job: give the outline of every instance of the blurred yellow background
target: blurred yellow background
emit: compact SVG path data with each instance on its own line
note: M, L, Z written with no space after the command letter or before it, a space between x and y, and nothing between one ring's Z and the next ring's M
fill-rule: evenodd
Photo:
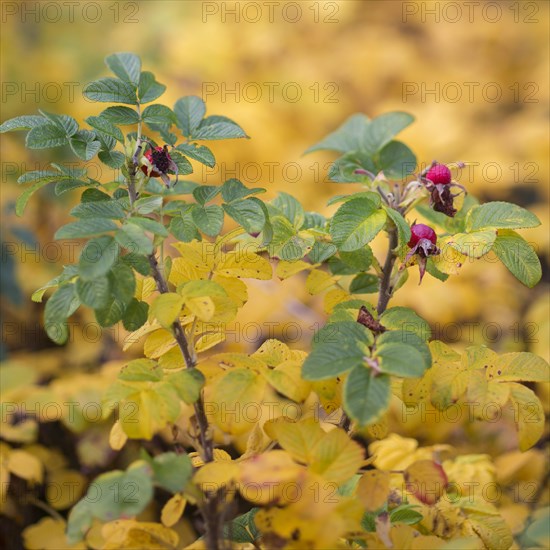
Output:
M105 108L81 97L85 83L108 74L102 58L115 51L131 51L142 56L144 70L152 70L169 89L157 102L171 106L179 96L194 94L206 99L209 114L223 114L239 122L252 139L212 144L219 166L216 171L199 169L190 179L216 185L235 175L246 184L266 187L268 199L281 190L297 195L307 209L329 214L336 208L324 206L331 195L352 191L354 187L326 181L327 164L336 157L327 152L301 156L304 150L341 124L351 113L362 112L372 117L393 110L405 110L415 115L417 121L400 136L416 153L419 163L465 161L473 164L455 177L481 200L508 200L533 210L544 223L522 234L538 248L546 281L549 263L548 208L549 141L548 112L548 72L549 2L455 2L343 1L260 2L169 1L107 2L2 2L2 121L17 115L35 113L38 109L69 114L80 120ZM486 343L498 351L528 349L548 358L548 283L531 290L522 287L501 264L478 259L445 284L426 276L421 287L415 272L393 303L414 306L433 325L435 336L455 344ZM76 261L75 250L52 242L53 231L66 220L76 195L57 198L46 189L31 201L25 217L17 220L10 209L21 189L14 183L20 172L45 166L51 160L72 160L69 150L25 151L23 134L2 135L2 238L9 243L30 238L29 244L8 248L7 256L14 260L15 286L5 285L2 308L5 351L20 354L50 346L41 333L31 332L41 318L41 306L30 302L30 292L59 272L63 262ZM286 338L291 345L306 346L312 335L310 327L324 320L320 301L307 296L299 279L251 285L251 300L239 321L260 323L265 338L269 327L263 322L295 322L302 328ZM119 355L118 346L79 336L70 345L69 362L87 363ZM255 348L260 342L242 337L235 347ZM386 244L383 235L374 242L375 253L383 255ZM101 178L113 177L102 164ZM32 238L39 242L36 256Z

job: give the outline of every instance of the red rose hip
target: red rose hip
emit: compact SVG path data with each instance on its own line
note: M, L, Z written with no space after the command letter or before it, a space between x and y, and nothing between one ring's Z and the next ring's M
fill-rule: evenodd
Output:
M451 183L451 171L446 165L442 164L436 164L430 168L426 175L426 178L435 184L442 184L446 185Z
M430 241L434 246L437 241L437 236L434 230L430 227L426 225L422 224L414 224L411 228L411 237L407 245L411 248L415 247L422 239L426 239Z

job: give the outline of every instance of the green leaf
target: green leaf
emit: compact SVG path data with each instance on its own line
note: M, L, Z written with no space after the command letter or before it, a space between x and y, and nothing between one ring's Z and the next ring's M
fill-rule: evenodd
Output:
M411 232L410 227L408 223L402 215L396 210L392 208L388 207L384 205L383 207L386 212L388 216L392 221L397 230L398 234L399 244L403 245L409 242L411 237Z
M155 100L163 94L166 89L166 86L157 82L153 73L145 71L141 73L138 88L138 96L142 104L143 103L148 103Z
M390 377L386 375L375 375L374 371L360 364L352 369L345 382L343 396L344 404L344 408L349 417L357 422L361 427L372 423L379 419L382 414L387 410L391 394L390 385Z
M141 71L141 60L137 55L130 53L117 53L109 55L105 59L105 63L117 77L136 86L138 85Z
M197 96L188 96L178 99L174 106L174 110L176 117L176 124L180 129L185 137L190 137L199 126L206 112L206 107L204 101Z
M182 155L176 151L172 151L170 154L173 161L178 167L178 172L180 176L190 174L193 172L193 168L191 164L187 159L187 158Z
M205 146L192 143L185 143L177 146L176 149L182 153L186 156L203 164L211 168L215 166L215 158L213 154L209 148Z
M304 154L320 150L332 150L344 153L357 150L361 148L361 144L364 143L369 119L366 115L360 114L355 114L350 117L335 131L330 134L321 141L307 149Z
M352 151L337 159L329 168L328 176L330 180L339 183L361 183L373 181L376 175L377 169L371 154L363 151ZM366 171L371 175L366 175L362 173L356 173L357 170Z
M409 147L398 141L390 141L378 154L378 158L375 160L376 172L383 172L386 177L390 179L396 179L401 180L405 178L415 170L416 164L416 157Z
M124 137L120 129L112 123L109 119L99 116L90 116L85 119L87 123L95 129L109 136L122 143L124 142Z
M222 229L224 217L223 209L217 205L201 206L197 205L192 211L192 218L198 229L207 235L213 237L218 235Z
M230 202L234 201L256 194L265 192L265 189L261 188L248 188L242 184L240 180L234 178L225 181L221 188L222 197L225 202Z
M107 274L118 258L119 250L118 246L112 236L105 235L97 238L91 239L85 246L82 251L79 259L78 270L80 276L83 280L90 281Z
M390 522L394 524L397 523L402 523L408 525L413 525L420 522L423 518L423 515L419 512L413 509L411 505L401 505L390 512Z
M41 188L53 182L51 178L46 179L37 181L31 186L24 191L18 198L16 202L15 210L17 216L22 216L29 200L32 195Z
M296 229L302 228L305 218L305 213L303 207L297 199L285 192L280 192L275 199L270 202L268 209L273 206L288 219Z
M136 281L133 269L126 264L127 263L119 262L110 269L109 277L113 295L123 304L125 309L127 305L131 303L136 289Z
M421 365L415 367L415 369L421 370L422 372L431 367L432 361L432 357L428 344L416 334L414 332L398 330L389 330L380 335L377 339L376 343L377 347L389 344L399 344L414 348L416 352L418 352L421 358Z
M494 252L511 273L523 284L532 289L540 280L542 276L542 269L539 259L532 246L519 235L512 230L499 230L493 248Z
M39 180L47 180L52 182L67 177L59 173L59 172L43 170L34 170L23 173L17 180L17 183L20 184L32 182Z
M55 233L54 238L57 239L68 239L83 238L100 234L118 229L118 226L112 221L105 219L83 219L78 221L67 224L63 226Z
M26 146L31 149L39 149L59 147L68 144L68 139L66 134L62 129L55 125L47 123L32 128L26 137Z
M108 278L104 276L100 276L89 280L85 280L81 278L77 279L76 284L76 291L79 298L83 304L95 309L99 309L108 305L111 293L111 290Z
M149 218L133 216L127 219L128 223L132 223L137 225L146 231L148 231L156 235L167 237L169 234L166 228L160 223L154 220Z
M79 204L70 211L70 215L79 218L97 218L120 219L125 216L125 211L117 200L110 200L108 201L102 200L100 201L86 202Z
M58 344L64 344L68 337L68 330L66 322L67 318L79 307L80 303L75 291L75 285L71 283L62 286L58 288L46 303L44 316L46 332L52 341Z
M360 273L353 279L350 285L349 289L350 293L355 294L366 294L378 292L379 288L379 279L376 275L372 274Z
M228 204L223 204L223 208L225 212L245 229L248 233L252 234L261 232L265 226L266 220L264 212L261 206L254 199L246 199Z
M369 152L374 153L381 150L385 145L389 144L393 137L400 132L414 121L414 117L408 113L402 112L390 112L379 116L371 120L367 128L366 134L362 143L361 148Z
M193 466L187 454L177 454L173 452L166 452L156 456L149 462L153 469L153 480L155 484L172 493L175 493L183 491L191 477L193 470Z
M151 254L153 250L153 242L148 238L143 229L135 224L125 223L115 235L116 241L124 248L131 252L146 255Z
M137 330L144 325L147 320L149 307L147 303L133 298L128 305L123 315L122 321L125 329L131 332Z
M75 189L83 187L87 187L91 185L90 183L82 180L74 179L62 179L56 183L54 190L57 196L61 195L66 192L71 191Z
M108 77L91 82L85 87L83 92L84 96L93 101L119 103L137 105L136 90L134 86L128 82L116 78Z
M384 226L386 219L386 214L384 210L378 209L375 203L365 198L360 198L345 202L339 209L334 216L330 228L330 232L333 242L340 250L347 251L353 251L361 248L372 240Z
M468 232L490 228L529 228L538 226L541 222L534 214L514 204L498 201L496 202L491 202L472 208L469 213L466 220L466 228Z
M121 517L133 517L143 511L149 504L153 496L152 468L146 461L136 461L125 472L118 470L113 470L97 477L91 484L84 499L87 504L91 515L103 522L113 521Z
M176 118L174 114L171 109L166 106L158 104L154 104L145 108L142 114L142 120L147 123L160 124L166 124L170 125L175 122Z
M215 115L203 119L198 128L192 133L192 138L196 140L210 140L227 139L246 138L248 137L242 128L237 124L226 117Z
M40 110L40 113L59 129L64 132L67 137L70 137L75 134L78 130L78 124L74 118L67 115L60 115Z
M412 346L399 343L390 342L377 345L376 356L380 361L379 366L380 370L385 373L407 378L416 378L421 377L425 369L424 357Z
M39 126L44 125L48 123L47 119L41 116L37 115L23 115L21 116L15 117L6 121L0 125L0 133L4 133L9 131L18 130L29 130Z
M217 186L205 185L200 185L195 188L192 193L194 198L199 204L203 205L208 202L214 199L221 191L221 187Z
M69 141L71 148L76 155L83 160L89 160L96 155L101 147L101 143L97 141L95 133L87 130L81 130L71 137Z
M205 383L205 376L197 369L186 369L175 373L166 375L165 380L176 389L177 393L184 402L188 404L192 404L198 401L202 388Z
M353 268L352 274L358 271L365 271L369 269L372 263L374 257L371 249L368 245L352 252L340 251L339 254L339 258L344 264Z
M113 106L109 107L100 113L100 117L105 118L111 122L115 124L124 124L122 125L137 124L139 121L139 115L135 110L128 107L120 106Z
M367 328L357 322L342 322L328 324L316 335L313 350L305 360L302 370L302 375L305 380L317 380L331 378L349 370L358 365L363 365L365 356L370 356L369 346L373 343L372 334Z
M142 275L146 276L150 275L151 268L147 256L134 253L128 253L123 256L120 259L135 270Z
M427 321L426 321L410 308L398 306L387 309L380 317L380 321L387 329L398 330L405 332L411 332L419 336L422 340L427 341L431 338L431 330Z
M148 214L157 211L161 207L163 202L162 197L158 196L150 196L146 197L143 197L137 200L134 204L135 210L141 214Z
M190 242L194 240L200 240L201 236L192 218L191 211L181 216L175 217L171 220L169 227L170 233L180 241L185 242Z
M124 303L115 297L111 297L109 304L106 307L94 310L97 322L103 327L108 327L112 326L121 320L126 308Z
M98 156L99 160L111 168L116 169L121 168L125 163L125 158L124 154L118 151L99 151Z

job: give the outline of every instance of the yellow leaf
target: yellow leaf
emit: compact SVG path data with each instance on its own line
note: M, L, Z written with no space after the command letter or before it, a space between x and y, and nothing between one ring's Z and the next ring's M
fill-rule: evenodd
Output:
M178 294L174 293L167 293L157 296L156 298L152 303L149 309L149 323L154 319L157 319L161 326L167 329L171 326L174 321L178 318L184 302L184 298Z
M309 396L311 389L311 384L301 378L301 362L293 361L284 361L278 365L275 369L270 370L266 373L266 377L271 386L281 394L296 402L302 402Z
M306 289L310 294L315 295L320 293L336 284L336 278L328 272L317 269L313 269L309 274L306 281Z
M229 298L235 302L238 306L242 306L248 299L248 292L246 284L242 281L238 279L226 277L219 275L213 275L212 280L224 288Z
M216 492L224 486L230 484L236 480L239 474L239 466L235 463L231 461L219 461L217 462L210 462L201 467L194 475L193 480L196 484L200 486L202 491L207 492Z
M52 472L48 476L48 482L46 486L46 500L55 510L63 510L68 508L77 502L82 495L87 484L87 479L80 472L72 470L63 470Z
M260 359L268 365L274 367L285 361L292 359L292 354L290 349L287 345L280 341L275 339L267 339L252 355L252 357Z
M487 369L486 374L488 378L503 381L508 381L515 382L519 381L542 382L548 382L550 379L550 366L545 360L531 353L522 352L520 353L510 353L502 355L497 359L496 364L492 365Z
M35 524L31 525L23 530L23 539L26 550L85 550L87 547L83 541L72 545L68 543L65 535L66 525L65 521L46 517Z
M177 345L176 341L173 336L168 330L160 329L149 334L144 344L144 353L147 358L158 358L172 348Z
M441 465L431 460L420 460L407 467L404 473L404 477L407 490L412 493L422 502L430 505L436 503L444 493L448 483L448 479Z
M286 451L274 450L254 456L239 463L238 486L239 491L245 499L256 504L283 503L287 500L289 495L295 496L294 492L290 493L289 489L290 485L294 487L299 476L305 473L302 467L296 464Z
M43 467L40 460L25 450L15 449L9 453L7 461L7 467L10 472L27 481L31 484L38 483L42 483L43 479Z
M231 462L232 460L231 456L227 452L222 449L215 448L213 451L214 462ZM192 463L195 468L199 468L205 464L198 452L193 452L189 453L190 460L191 458Z
M148 550L165 550L168 548L176 548L179 541L179 536L175 531L158 523L150 522L138 522L134 520L128 520L124 519L111 522L104 525L102 529L102 535L105 539L105 543L102 550L143 550L145 547Z
M513 538L510 529L505 522L500 516L490 516L479 514L468 514L467 523L471 526L473 530L481 539L487 548L494 550L508 550L511 546L513 542Z
M298 273L307 269L311 269L313 266L310 264L301 260L293 261L279 260L276 269L275 273L278 278L282 280L286 279Z
M264 280L270 280L272 277L272 268L270 262L259 255L246 250L223 252L220 262L215 266L214 273L227 277L246 278L250 278Z
M190 310L192 314L196 315L201 321L209 321L214 316L215 310L215 306L213 301L211 297L207 296L192 298L186 300L186 307Z
M404 469L412 463L415 459L414 454L418 446L416 439L402 437L397 434L391 433L388 438L370 443L368 448L369 454L375 456L374 464L376 468L386 471Z
M514 412L514 420L517 424L519 439L519 446L520 450L525 451L535 445L544 432L545 416L540 400L534 392L528 388L520 384L510 382L507 384L510 388L510 399L512 403Z
M467 398L468 406L474 414L476 418L485 420L491 422L499 418L502 414L502 408L509 398L510 394L510 385L497 382L493 380L487 380L485 372L478 370L470 373L467 392Z
M297 461L307 464L311 462L316 458L313 452L316 446L326 434L315 420L309 419L294 423L283 417L264 423L264 431L272 438L277 440L281 446Z
M226 340L226 336L223 330L219 329L219 330L212 332L212 331L203 333L199 335L195 341L195 348L196 352L202 352L209 349L222 342Z
M312 389L317 395L323 408L328 414L332 414L342 406L342 378L338 379L334 378L325 380L315 381L312 384Z
M179 520L183 514L187 502L185 498L182 494L178 493L171 497L164 506L161 513L161 523L167 527L170 527L176 524Z
M345 431L338 428L326 434L313 449L310 468L312 472L320 474L325 479L336 483L340 483L345 481L352 477L362 465L364 458L364 450L359 444L349 438Z
M110 431L109 438L109 443L112 449L116 451L121 450L127 441L128 437L123 430L119 420L117 420L113 425Z
M166 369L176 369L184 367L185 363L179 346L175 346L170 349L165 353L158 358L158 363L161 368Z
M259 420L260 406L265 392L266 382L264 378L251 370L244 368L237 368L231 370L218 379L213 385L210 399L206 404L206 408L211 414L214 422L222 431L235 435L247 432Z
M440 271L447 274L458 274L459 270L466 261L468 261L468 257L458 251L449 244L449 242L453 237L448 237L439 241L438 245L441 251L440 255L432 256L433 262L436 268Z
M333 311L334 307L340 303L348 301L352 297L349 293L344 290L340 288L330 289L325 295L324 298L324 311L329 314Z
M366 511L373 512L382 507L388 498L390 490L390 476L388 472L377 470L369 470L363 474L357 486L357 497L365 507Z

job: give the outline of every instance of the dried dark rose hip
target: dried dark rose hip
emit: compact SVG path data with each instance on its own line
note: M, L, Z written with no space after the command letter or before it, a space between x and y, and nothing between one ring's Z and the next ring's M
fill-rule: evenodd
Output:
M465 189L460 185L452 181L452 177L450 169L444 164L434 162L421 179L430 194L430 204L435 211L443 213L450 217L454 217L457 211L453 204L454 196L451 192L451 187L460 187L465 193Z
M361 306L357 318L357 322L370 329L372 332L380 334L388 330L380 322L375 319L365 306Z
M156 178L160 177L167 186L170 186L170 179L167 174L169 172L178 173L178 168L168 152L168 148L165 144L163 147L158 146L148 150L143 154L146 161L141 167L141 169L147 176Z

